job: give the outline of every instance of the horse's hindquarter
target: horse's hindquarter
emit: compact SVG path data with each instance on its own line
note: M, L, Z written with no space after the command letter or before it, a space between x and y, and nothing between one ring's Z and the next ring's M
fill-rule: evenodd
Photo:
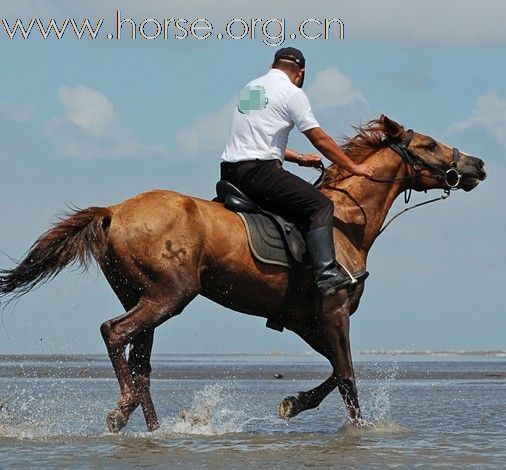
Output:
M162 294L168 289L190 290L198 285L198 271L202 242L202 235L198 229L198 209L189 197L170 191L155 190L143 193L112 208L112 218L108 233L109 264L102 267L106 276L116 274L108 272L109 266L116 266L126 284L141 285L143 291L153 293L157 291Z
M195 292L234 310L263 316L275 313L282 308L287 281L287 275L284 268L257 262L251 255L244 226L238 215L227 210L221 204L168 191L151 191L141 194L114 207L109 234L110 250L115 259L115 265L121 265L122 276L127 276L130 283L141 285L152 292L175 295ZM107 266L102 267L111 284L111 273L107 274Z

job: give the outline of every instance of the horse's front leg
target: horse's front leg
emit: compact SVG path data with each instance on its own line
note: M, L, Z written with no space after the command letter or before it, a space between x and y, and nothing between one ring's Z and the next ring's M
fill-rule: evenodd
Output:
M324 331L327 331L329 336L329 359L333 368L333 375L336 377L338 389L346 406L350 424L362 424L362 416L358 398L358 394L352 359L349 335L349 310L347 301L344 306L327 315L324 320Z
M342 395L348 414L350 422L354 424L360 424L362 419L351 356L349 337L349 300L335 298L326 300L320 308L320 313L317 317L317 321L313 324L292 329L297 333L315 350L327 358L331 363L333 370L332 375L325 381L317 387L307 392L299 392L293 396L285 398L280 405L279 413L281 418L288 419L306 410L319 406L323 399L337 387Z
M338 386L338 379L332 374L328 379L318 386L308 392L300 391L293 396L288 397L282 400L279 407L279 416L283 419L289 419L304 411L318 407L325 397L331 393Z

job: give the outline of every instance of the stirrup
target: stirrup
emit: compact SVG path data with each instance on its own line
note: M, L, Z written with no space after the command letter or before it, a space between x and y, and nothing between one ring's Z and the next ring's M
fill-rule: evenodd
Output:
M356 273L352 274L346 267L346 266L339 264L339 265L346 273L349 277L351 281L349 289L351 293L355 289L359 283L365 281L369 275L368 271L363 271Z
M327 278L322 280L317 280L316 283L317 288L321 295L326 296L330 295L344 288L348 288L351 284L351 279L342 275L343 281L336 283L336 276Z
M351 293L354 291L359 284L364 282L368 277L370 272L366 271L362 271L352 275L353 278L355 282L352 281L348 288L348 292Z
M364 271L358 272L353 274L344 267L343 268L346 272L348 276L344 281L338 284L332 285L332 284L325 288L325 280L321 284L317 282L317 288L321 295L326 296L331 295L337 291L347 287L348 293L352 293L356 288L359 284L365 281L369 275L369 271ZM332 278L326 280L330 285Z

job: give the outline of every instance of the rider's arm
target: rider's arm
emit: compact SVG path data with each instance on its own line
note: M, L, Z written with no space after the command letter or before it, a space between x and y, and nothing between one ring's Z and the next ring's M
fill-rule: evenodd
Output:
M314 127L303 132L317 150L321 152L326 157L333 162L337 164L342 168L354 174L362 176L371 177L373 176L373 170L371 166L366 164L356 164L344 153L333 139L319 127Z
M321 156L314 154L303 154L292 149L286 148L284 156L286 161L296 163L301 166L310 167L318 167L321 163Z
M292 149L288 148L286 148L284 156L285 161L287 161L300 164L300 162L302 162L304 155Z

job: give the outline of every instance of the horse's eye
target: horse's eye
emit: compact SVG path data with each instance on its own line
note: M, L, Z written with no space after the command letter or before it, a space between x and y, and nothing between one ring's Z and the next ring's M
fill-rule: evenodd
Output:
M432 141L427 145L427 149L430 151L432 151L436 149L437 147L437 143L436 141Z

